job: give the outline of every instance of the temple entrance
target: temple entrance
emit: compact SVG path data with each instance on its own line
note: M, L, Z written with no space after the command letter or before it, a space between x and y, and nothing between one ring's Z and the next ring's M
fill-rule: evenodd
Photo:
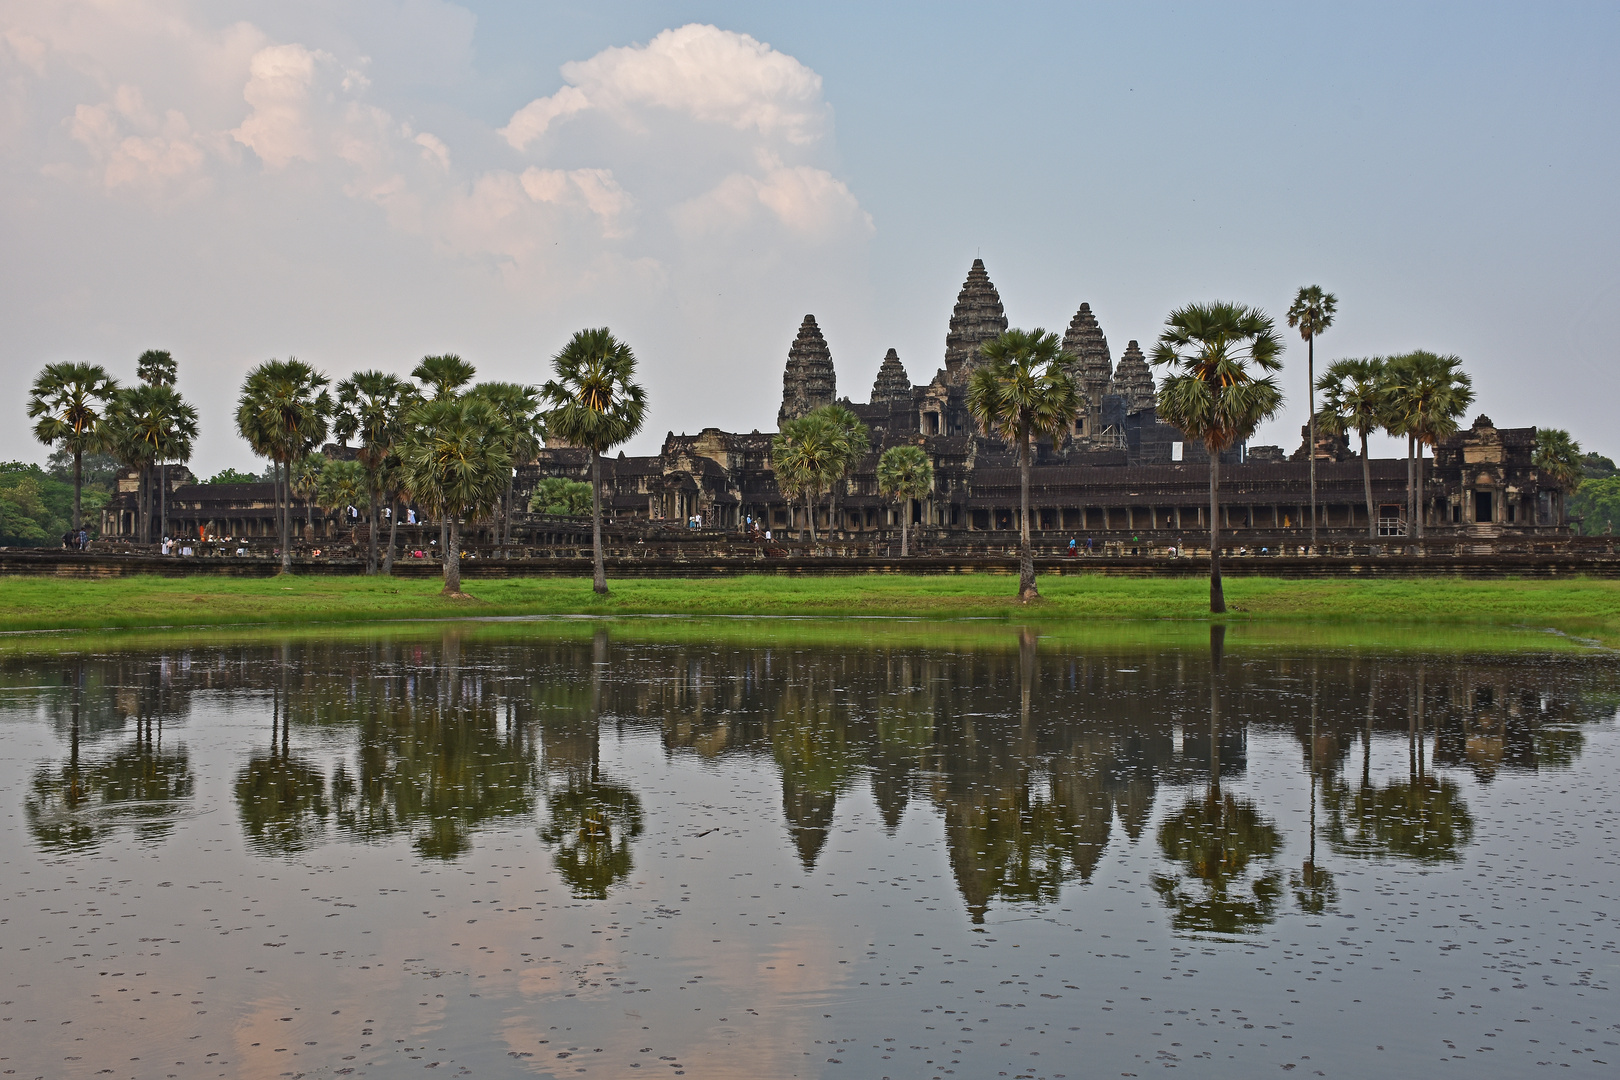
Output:
M1479 523L1489 523L1494 521L1492 491L1476 491L1474 496L1475 502L1475 521Z

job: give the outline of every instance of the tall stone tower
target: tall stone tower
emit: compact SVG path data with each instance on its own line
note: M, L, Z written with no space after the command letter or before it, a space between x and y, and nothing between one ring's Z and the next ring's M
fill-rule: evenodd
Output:
M1008 328L1008 322L997 290L989 278L982 260L976 257L960 292L949 323L946 345L946 382L953 384L964 383L978 361L980 346L998 336Z
M1107 393L1113 374L1113 366L1107 340L1088 304L1083 302L1071 321L1063 339L1063 350L1076 359L1067 369L1084 399L1081 414L1085 421L1078 434L1085 438L1093 438L1101 433L1102 398Z
M872 404L885 404L895 400L910 404L912 387L910 379L894 348L890 348L885 355L874 383L871 399Z
M835 373L828 346L813 315L806 315L790 349L784 373L783 399L778 418L778 426L788 420L798 418L817 408L834 402L836 393Z
M1110 392L1126 398L1126 409L1128 413L1135 413L1156 406L1155 380L1137 341L1131 340L1123 354L1114 375Z

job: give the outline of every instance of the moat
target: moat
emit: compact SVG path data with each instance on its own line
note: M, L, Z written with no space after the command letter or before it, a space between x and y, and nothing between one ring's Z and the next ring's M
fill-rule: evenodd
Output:
M1514 1077L1553 1067L1609 1076L1618 1063L1620 672L1612 653L1579 649L1505 655L1249 644L1239 628L1191 644L1073 645L988 622L877 633L853 623L651 620L426 625L217 639L216 632L7 645L0 657L0 1073L31 1077L399 1076L422 1070L485 1077L1093 1077L1185 1071L1212 1077L1427 1075Z

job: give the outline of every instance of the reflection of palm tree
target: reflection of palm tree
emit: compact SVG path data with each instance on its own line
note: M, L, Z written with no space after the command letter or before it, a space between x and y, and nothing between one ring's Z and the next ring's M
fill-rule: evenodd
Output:
M1337 901L1337 893L1332 874L1318 865L1316 855L1316 838L1317 780L1322 764L1319 760L1317 673L1313 662L1311 684L1310 751L1309 766L1310 782L1309 805L1309 855L1299 871L1291 880L1299 907L1308 914L1322 914Z
M69 761L59 766L42 766L35 771L24 805L25 817L34 840L44 850L56 852L92 850L122 826L132 829L137 840L150 841L165 837L195 791L195 780L186 748L166 752L138 728L136 738L108 756L81 762L78 724L72 728Z
M1190 890L1179 877L1155 876L1154 886L1174 912L1173 925L1177 930L1223 934L1239 933L1266 925L1274 919L1281 888L1281 874L1273 869L1250 879L1248 868L1255 859L1270 859L1282 846L1279 832L1249 801L1239 801L1229 793L1222 795L1212 786L1207 798L1189 800L1181 811L1167 819L1159 829L1161 851L1202 887Z
M1328 814L1327 837L1335 852L1354 857L1392 857L1426 863L1457 861L1461 849L1472 841L1473 823L1457 784L1451 780L1414 774L1408 781L1380 787L1366 785L1352 792L1345 784L1331 785L1323 795Z
M550 820L539 836L545 843L556 845L555 862L559 875L568 883L576 899L605 899L610 888L626 879L633 867L629 841L643 832L643 814L640 799L629 787L607 781L571 778L565 788L548 796Z
M1183 878L1157 874L1152 884L1174 912L1173 925L1179 931L1230 934L1259 928L1272 922L1282 888L1280 871L1270 870L1251 876L1248 869L1255 859L1271 859L1282 846L1279 831L1249 802L1221 792L1219 778L1219 681L1225 641L1225 626L1215 625L1210 630L1211 672L1210 784L1204 800L1189 799L1181 810L1161 823L1158 837L1162 852L1202 887L1195 890L1187 887Z
M290 855L308 850L324 834L330 812L327 800L325 776L321 771L301 758L291 756L273 746L268 754L255 754L237 775L235 793L249 847L261 854Z

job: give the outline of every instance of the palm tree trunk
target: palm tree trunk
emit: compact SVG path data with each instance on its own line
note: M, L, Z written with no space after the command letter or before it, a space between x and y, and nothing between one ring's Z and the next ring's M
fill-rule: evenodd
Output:
M1364 485L1364 493L1367 510L1370 540L1374 542L1378 540L1377 522L1375 516L1371 482L1370 477L1370 463L1368 457L1367 430L1361 429L1360 434L1362 466Z
M459 550L460 530L459 521L454 514L446 512L446 526L450 543L444 554L444 595L458 595L462 593L461 572Z
M166 462L159 462L159 486L158 498L159 506L159 525L160 535L169 536L166 505L167 486L166 481Z
M810 542L813 546L817 541L815 516L819 501L819 491L813 491L807 487L805 496L806 508L806 515Z
M151 519L150 508L149 467L144 464L140 467L137 494L139 505L139 535L141 544L147 544L151 543L150 534Z
M1419 538L1424 537L1424 530L1426 510L1426 504L1423 471L1423 443L1418 441L1417 446L1415 479L1416 517L1416 531Z
M911 500L908 496L903 502L901 515L902 531L902 538L901 557L908 557L908 539L909 519L911 515Z
M1313 550L1317 545L1318 539L1317 535L1318 515L1316 496L1316 416L1314 406L1314 335L1307 337L1308 351L1308 394L1310 415L1308 421L1308 453L1311 520L1310 543Z
M1210 446L1210 609L1212 614L1224 614L1226 610L1220 565L1219 501L1218 496L1219 474L1219 450Z
M1413 452L1415 444L1415 437L1408 433L1407 479L1407 500L1408 518L1407 533L1408 537L1412 536L1415 525L1415 500Z
M384 575L392 575L396 547L397 527L400 510L397 500L390 500L390 532L387 550L385 554L382 569Z
M82 527L81 504L82 476L82 449L76 448L74 452L73 479L73 498L72 521L73 528L76 534Z
M601 483L600 454L593 449L591 478L592 492L593 554L594 569L593 590L598 596L606 596L609 592L605 576L601 529Z
M278 490L277 494L281 573L291 573L291 506L290 477L291 461L278 464Z
M379 506L381 499L381 492L374 488L369 493L369 503L367 576L376 576L378 568L378 547L377 536L379 521Z
M1021 603L1039 598L1033 562L1029 516L1029 494L1031 463L1030 444L1027 421L1021 421L1019 428L1020 452L1019 462L1020 472L1020 576L1018 597Z

